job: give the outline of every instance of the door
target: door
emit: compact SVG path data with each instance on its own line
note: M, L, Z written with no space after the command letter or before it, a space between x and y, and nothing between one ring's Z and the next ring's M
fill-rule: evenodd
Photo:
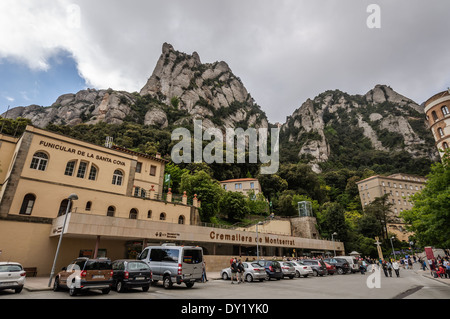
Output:
M184 248L182 251L182 273L186 276L190 276L191 279L202 279L203 259L203 253L202 249L191 248Z

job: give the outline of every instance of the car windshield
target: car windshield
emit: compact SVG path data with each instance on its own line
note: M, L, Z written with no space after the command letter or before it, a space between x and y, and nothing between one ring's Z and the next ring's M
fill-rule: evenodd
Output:
M17 272L22 270L22 267L19 265L9 264L5 264L7 265L0 265L0 272Z
M263 266L257 263L253 263L251 264L253 268L259 268L263 267Z
M189 264L197 264L202 262L203 261L202 250L198 249L185 249L184 252L183 258L183 262Z

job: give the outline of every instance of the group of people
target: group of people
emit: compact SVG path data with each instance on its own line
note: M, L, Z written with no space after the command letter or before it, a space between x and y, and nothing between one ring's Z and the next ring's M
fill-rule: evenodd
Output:
M448 255L444 257L439 256L435 259L432 259L428 260L428 264L430 267L431 274L435 276L433 277L446 278L450 278L450 258ZM428 269L426 261L424 260L422 264L422 267L424 271Z
M400 275L400 265L398 261L394 259L395 260L390 259L392 260L385 260L381 262L382 268L384 273L386 277L392 277L392 271L394 270L396 277L399 277Z
M243 284L244 282L244 275L245 269L241 259L238 260L237 258L233 258L230 260L231 278L231 284L237 283L238 284L242 282Z

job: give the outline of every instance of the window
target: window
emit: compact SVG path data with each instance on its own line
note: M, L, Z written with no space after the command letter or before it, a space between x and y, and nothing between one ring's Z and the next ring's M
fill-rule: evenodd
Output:
M89 200L86 204L85 210L88 211L90 211L91 210L92 202L90 201Z
M78 168L77 177L80 178L84 178L85 176L86 171L87 167L87 163L85 162L80 162L80 164Z
M69 200L67 199L63 199L61 203L59 208L58 215L59 216L61 216L65 214L67 210L69 204Z
M31 215L32 211L36 198L33 194L29 194L25 195L20 211L20 214Z
M242 189L242 184L240 183L235 183L235 189Z
M121 186L122 185L123 177L123 173L119 170L115 170L113 175L112 184L115 185Z
M442 114L445 116L449 114L449 111L447 106L442 106L444 107L441 107Z
M178 224L184 224L185 222L185 217L182 215L180 215L178 219Z
M35 169L43 171L45 171L48 161L48 157L45 153L41 152L38 152L34 154L30 167L31 169Z
M148 210L147 214L147 218L151 218L152 216L152 210Z
M251 182L250 184L250 188L253 189L254 189L254 182Z
M68 176L73 176L74 170L76 163L76 161L71 161L67 163L66 167L65 172L64 174Z
M156 171L157 167L153 165L151 165L150 168L150 175L152 176L156 176Z
M223 186L224 190L227 190L227 185L225 183Z
M163 211L160 215L160 220L166 220L166 215Z
M447 143L448 142L444 142L442 145L444 150L447 150L449 147Z
M438 128L438 133L440 137L443 137L444 136L444 132L442 128Z
M95 165L91 165L90 171L89 174L88 179L91 180L95 181L96 179L97 174L98 170L96 166Z
M141 162L137 162L136 169L136 173L141 173L142 169L142 164Z
M438 117L435 111L433 111L432 114L433 120L436 122L438 119Z
M129 219L137 219L138 214L137 210L133 208L132 210L131 208L129 215Z
M112 217L114 217L115 213L115 207L113 206L109 206L107 210L107 216Z

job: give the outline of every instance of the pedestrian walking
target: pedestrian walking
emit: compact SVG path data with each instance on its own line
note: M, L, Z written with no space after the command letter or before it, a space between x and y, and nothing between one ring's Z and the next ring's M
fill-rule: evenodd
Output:
M202 282L204 283L208 281L206 273L206 263L203 259L202 266Z
M397 261L395 259L393 263L392 262L392 267L394 270L397 277L399 277L399 271L400 267Z
M411 258L408 258L408 261L407 261L410 268L413 269L413 266Z
M237 283L239 283L237 275L238 271L237 259L235 257L232 262L230 268L231 266L231 284L234 284L234 281L235 279Z
M422 265L422 267L423 271L427 271L425 270L429 268L427 266L426 260L423 260Z
M390 261L388 261L387 264L387 268L389 275L389 277L392 277L392 265Z
M245 269L243 264L240 258L238 264L238 265L237 269L238 267L238 283L244 282L244 275Z
M388 277L388 274L386 261L383 261L382 264L383 271L385 275L385 277Z

